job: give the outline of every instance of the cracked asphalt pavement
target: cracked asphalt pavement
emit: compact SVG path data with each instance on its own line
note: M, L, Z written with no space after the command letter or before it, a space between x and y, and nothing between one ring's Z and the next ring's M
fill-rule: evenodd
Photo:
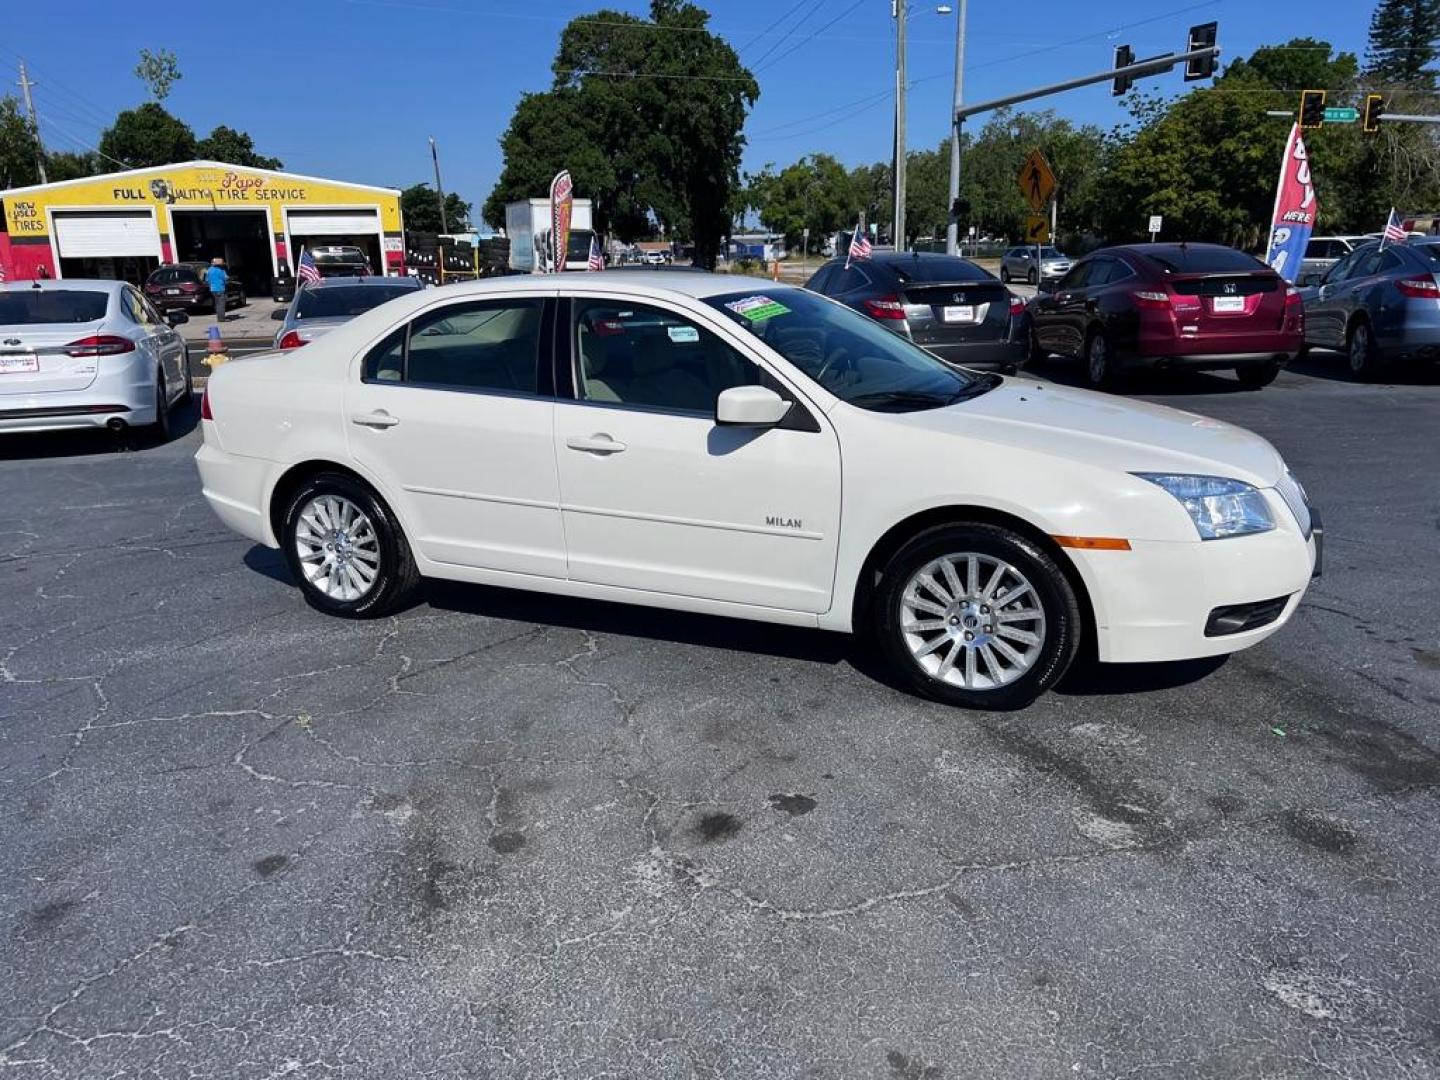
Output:
M192 459L199 433L118 453L109 439L6 439L0 469L0 1078L707 1077L912 1080L993 1077L1429 1077L1440 1071L1440 379L1361 387L1339 380L1339 358L1319 358L1258 393L1235 392L1227 376L1144 380L1136 393L1246 424L1277 443L1326 515L1326 568L1291 625L1269 642L1225 662L1081 670L1028 711L1003 715L955 711L893 690L860 648L834 635L435 583L422 604L378 623L329 620L305 607L276 554L227 534L202 503Z

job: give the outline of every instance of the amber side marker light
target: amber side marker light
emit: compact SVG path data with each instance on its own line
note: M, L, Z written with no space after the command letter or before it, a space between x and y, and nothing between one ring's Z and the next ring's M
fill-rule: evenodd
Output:
M1132 549L1128 540L1123 538L1052 535L1052 539L1061 547L1089 550L1108 550L1127 551Z

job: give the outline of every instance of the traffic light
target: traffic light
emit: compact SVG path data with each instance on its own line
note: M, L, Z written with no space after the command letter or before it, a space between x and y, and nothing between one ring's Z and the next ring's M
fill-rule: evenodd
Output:
M1363 112L1363 131L1367 133L1374 133L1378 130L1385 111L1385 102L1383 94L1371 93L1366 96Z
M1115 61L1114 65L1117 70L1130 66L1135 63L1135 55L1132 48L1128 45L1116 46L1114 53ZM1113 96L1120 96L1127 92L1133 83L1133 76L1118 74L1114 78L1112 92Z
M1187 52L1214 46L1217 40L1218 22L1211 22L1194 26L1189 29ZM1188 61L1184 76L1184 81L1192 81L1212 77L1216 69L1216 58L1214 53L1209 56Z
M1301 97L1299 126L1303 129L1317 129L1321 127L1324 121L1325 102L1327 94L1325 90L1304 90Z

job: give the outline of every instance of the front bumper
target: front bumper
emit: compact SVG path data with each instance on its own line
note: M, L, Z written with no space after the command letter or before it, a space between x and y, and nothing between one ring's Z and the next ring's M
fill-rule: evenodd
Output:
M1278 631L1292 616L1313 576L1318 575L1323 534L1317 522L1310 538L1303 537L1280 497L1270 490L1265 494L1277 527L1268 533L1220 540L1184 542L1131 541L1131 551L1066 550L1084 579L1096 614L1098 659L1108 662L1172 661L1227 654L1255 645ZM1228 633L1206 633L1216 609L1242 608L1273 599L1283 600L1277 616L1261 625Z

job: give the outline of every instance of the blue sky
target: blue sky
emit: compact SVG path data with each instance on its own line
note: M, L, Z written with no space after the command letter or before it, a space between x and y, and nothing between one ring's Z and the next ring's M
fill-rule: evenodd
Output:
M604 6L644 13L649 0L311 0L223 5L201 2L138 18L134 4L48 0L23 21L11 20L0 53L12 84L19 54L31 64L43 136L53 149L92 146L117 110L143 101L144 90L132 73L140 47L174 49L184 74L166 105L202 135L219 122L250 131L260 151L278 156L293 171L398 187L431 178L426 136L439 140L446 187L479 206L501 168L498 142L521 91L545 89L560 29L569 18ZM734 43L759 77L762 95L748 122L747 169L823 150L852 165L888 158L892 134L893 42L889 0L805 0L796 17L775 24L793 0L709 0L713 28ZM1355 52L1363 50L1373 0L1312 0L1299 8L1242 0L1038 0L1029 3L970 0L966 98L980 100L1107 68L1116 44L1129 43L1140 57L1182 49L1189 24L1218 19L1224 58L1233 59L1262 45L1308 34ZM945 135L952 77L955 19L917 2L910 17L909 144L934 147ZM1062 115L1107 127L1125 118L1105 84L1050 100ZM1148 79L1145 85L1178 90L1184 85L1177 74Z

